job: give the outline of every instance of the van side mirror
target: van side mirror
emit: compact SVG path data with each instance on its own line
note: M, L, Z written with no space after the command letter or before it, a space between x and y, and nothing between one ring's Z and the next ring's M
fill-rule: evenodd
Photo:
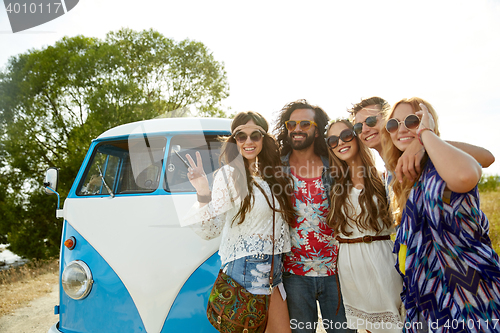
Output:
M47 170L44 182L43 184L45 188L45 193L48 195L56 194L54 193L57 191L58 183L58 169L54 167L52 167ZM46 188L50 186L50 189Z

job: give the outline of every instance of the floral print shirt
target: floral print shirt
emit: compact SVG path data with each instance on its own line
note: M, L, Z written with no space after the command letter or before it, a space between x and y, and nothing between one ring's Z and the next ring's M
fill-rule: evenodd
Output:
M297 215L295 227L291 227L290 233L291 237L292 251L285 256L284 270L297 275L308 276L328 276L336 274L336 266L338 251L337 243L334 237L333 231L326 223L326 219L329 209L328 197L323 184L321 177L315 178L302 178L296 175L292 172L291 174L294 180L294 193L293 202L294 206L297 210Z

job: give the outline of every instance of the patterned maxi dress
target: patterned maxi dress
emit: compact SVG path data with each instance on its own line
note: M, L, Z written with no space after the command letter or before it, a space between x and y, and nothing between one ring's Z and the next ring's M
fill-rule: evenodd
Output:
M500 273L499 258L492 248L489 236L489 221L480 209L479 196L477 186L468 193L451 193L449 200L442 200L446 184L437 172L430 159L420 178L410 194L397 235L394 252L400 254L396 267L404 279L402 301L407 311L404 332L500 332Z

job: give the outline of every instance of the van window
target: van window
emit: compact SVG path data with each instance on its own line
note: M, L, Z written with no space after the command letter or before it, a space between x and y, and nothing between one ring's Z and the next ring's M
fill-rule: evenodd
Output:
M194 188L190 183L187 177L187 167L184 163L183 160L189 163L186 158L186 154L189 154L196 163L196 151L200 151L204 170L207 175L210 186L213 184L213 172L219 168L218 160L222 144L219 140L217 135L178 135L172 137L170 145L165 173L166 175L165 190L169 192L195 192Z
M92 158L83 181L77 190L77 195L108 195L110 190L115 194L140 193L152 192L157 189L160 181L163 160L165 153L166 141L166 137L145 137L118 141L105 142L98 145ZM102 172L105 182L103 182L99 172Z

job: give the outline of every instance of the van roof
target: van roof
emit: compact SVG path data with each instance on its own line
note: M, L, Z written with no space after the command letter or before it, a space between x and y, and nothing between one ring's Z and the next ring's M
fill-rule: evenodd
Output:
M133 134L173 132L196 131L229 131L230 129L231 119L219 118L160 118L158 119L154 119L135 122L122 125L112 128L99 135L97 139L122 136Z

